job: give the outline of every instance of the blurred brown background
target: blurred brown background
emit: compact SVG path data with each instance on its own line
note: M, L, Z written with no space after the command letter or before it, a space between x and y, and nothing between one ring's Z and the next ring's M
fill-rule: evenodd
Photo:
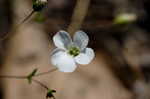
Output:
M78 66L78 69L74 72L69 74L67 73L62 73L58 71L36 78L45 84L49 87L56 90L58 92L55 95L57 99L150 99L150 91L149 81L150 69L149 64L150 56L149 25L149 10L149 0L91 0L88 12L85 20L81 28L83 30L89 34L90 40L89 46L95 49L96 56L93 62L86 66ZM0 74L15 75L25 75L33 71L33 69L38 68L38 72L42 72L54 68L50 62L50 53L54 48L53 44L51 40L52 36L59 30L66 30L71 20L72 13L76 3L76 0L48 0L48 7L42 10L41 14L42 13L44 20L43 22L39 22L35 21L36 14L16 31L18 35L15 35L9 39L0 42ZM15 24L17 24L24 18L29 14L32 9L32 0L0 0L0 36L1 38L5 36ZM46 90L40 86L33 82L30 86L26 80L0 79L0 99L45 99ZM135 23L130 24L112 26L113 19L120 13L133 13L138 16L138 18ZM138 74L141 73L142 77Z

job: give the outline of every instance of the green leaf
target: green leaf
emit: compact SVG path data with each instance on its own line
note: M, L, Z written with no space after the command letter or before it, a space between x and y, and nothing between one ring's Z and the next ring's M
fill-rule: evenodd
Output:
M55 91L57 90L54 90L48 89L47 93L46 98L54 98L55 99L54 95L52 94L57 92Z
M34 77L38 69L34 69L27 77L29 84L33 83L32 82L33 75Z

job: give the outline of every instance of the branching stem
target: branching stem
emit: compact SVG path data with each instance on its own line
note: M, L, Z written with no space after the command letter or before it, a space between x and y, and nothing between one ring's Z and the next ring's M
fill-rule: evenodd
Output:
M0 75L0 78L7 79L28 79L28 75L26 76L21 76L7 75ZM54 69L52 69L46 72L39 73L33 76L34 77L40 76L44 75L49 74L57 70L55 67ZM36 83L37 83L43 87L48 90L48 87L39 81L35 79L32 78L32 81Z

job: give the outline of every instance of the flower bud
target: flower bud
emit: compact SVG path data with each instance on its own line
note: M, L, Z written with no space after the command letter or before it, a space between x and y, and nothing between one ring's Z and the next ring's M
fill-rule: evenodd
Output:
M117 15L114 20L114 23L117 24L123 24L130 23L136 21L137 17L137 15L132 13L123 13L118 15Z
M33 0L33 7L34 11L40 11L44 8L47 3L47 0Z
M54 90L48 89L48 91L46 97L47 98L54 98L55 99L54 95L52 94L56 93L56 90Z

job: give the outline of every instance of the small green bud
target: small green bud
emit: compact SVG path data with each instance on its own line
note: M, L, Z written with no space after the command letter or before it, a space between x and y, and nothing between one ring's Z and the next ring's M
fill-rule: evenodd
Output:
M128 13L123 13L118 15L117 15L114 20L114 24L126 24L136 21L137 17L136 14Z
M33 83L32 82L32 77L35 76L36 73L38 69L34 69L27 77L29 84Z
M54 95L52 94L57 92L55 91L57 90L54 90L48 89L47 93L46 98L54 98L55 99Z
M47 3L47 0L33 0L33 7L34 11L40 11L44 8Z

